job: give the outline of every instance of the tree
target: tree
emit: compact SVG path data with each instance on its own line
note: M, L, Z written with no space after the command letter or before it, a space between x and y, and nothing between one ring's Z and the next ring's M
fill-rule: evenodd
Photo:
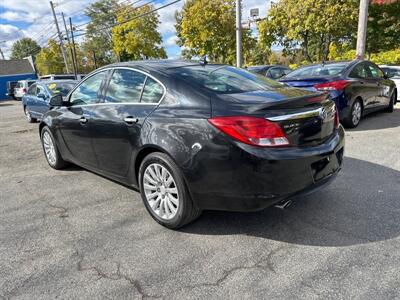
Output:
M304 56L309 62L326 60L329 55L329 47L332 42L342 43L354 41L357 25L358 10L357 1L351 0L281 0L271 7L265 20L259 23L260 43L265 47L269 47L275 43L282 45L285 53L291 53L301 47L303 51Z
M182 53L186 58L190 58L194 56L202 56L207 55L212 62L235 64L236 57L235 12L235 0L189 0L185 2L181 12L175 14L176 22L176 28L178 39L178 44L186 50ZM243 29L242 36L242 40L244 61L245 65L250 58L249 54L255 47L256 41L251 36L250 30Z
M157 28L160 23L158 14L155 12L150 12L155 8L151 5L147 5L136 8L129 6L124 10L118 14L117 20L120 25L115 26L112 30L113 51L119 56L121 61L157 58L168 58L164 48L161 46L162 42L161 34L157 30Z
M49 40L48 46L41 49L36 58L36 65L39 73L43 75L46 74L58 74L64 72L64 64L62 55L60 47L54 40Z
M21 59L25 57L31 56L36 56L39 52L41 48L40 47L37 43L37 42L30 38L23 38L13 43L11 51L11 59Z
M117 13L122 10L117 0L100 0L93 3L85 10L85 13L92 21L87 25L85 39L82 46L82 49L86 57L93 57L93 50L96 54L97 65L100 66L108 64L112 62L114 58L112 51L113 48L112 43L112 28L117 22Z
M398 0L388 4L370 4L369 9L369 14L367 30L367 40L366 49L367 53L375 53L379 51L385 51L394 49L400 47L400 1Z

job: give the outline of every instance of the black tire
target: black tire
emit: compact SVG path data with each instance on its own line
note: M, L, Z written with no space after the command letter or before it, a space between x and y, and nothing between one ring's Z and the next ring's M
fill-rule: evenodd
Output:
M394 111L394 107L396 100L396 96L397 98L396 92L393 92L393 93L390 99L389 105L385 110L386 112L393 113Z
M348 116L342 122L345 127L350 128L354 128L358 126L360 121L362 117L363 109L362 103L360 99L355 99L352 105ZM355 114L360 117L354 117Z
M67 166L68 164L61 156L56 143L53 135L50 130L47 126L44 126L42 130L40 135L41 137L41 142L45 157L49 165L54 169L61 169ZM46 138L51 138L51 141L54 147L54 161L50 160L50 159L47 153L46 155L45 142Z
M200 209L196 207L192 200L182 174L179 168L173 160L166 154L158 152L153 152L144 158L139 169L139 180L141 197L146 208L154 220L165 227L172 229L177 229L189 223L199 217L201 213ZM174 185L177 190L177 196L179 204L175 215L170 219L166 219L161 217L152 209L148 200L147 201L144 185L145 172L150 165L151 166L160 165L166 169L172 177L174 181ZM160 199L158 205L154 205L159 208L160 213L163 200Z
M36 118L32 118L31 114L27 108L26 107L25 105L24 109L24 113L26 118L28 122L29 123L33 123L37 122L37 119Z

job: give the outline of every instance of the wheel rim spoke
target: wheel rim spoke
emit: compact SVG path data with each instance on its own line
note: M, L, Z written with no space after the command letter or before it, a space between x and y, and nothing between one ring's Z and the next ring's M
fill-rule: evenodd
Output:
M160 218L165 220L169 220L175 217L178 211L180 201L179 200L179 191L172 175L167 168L160 164L154 163L146 167L143 177L143 187L145 196L151 210Z

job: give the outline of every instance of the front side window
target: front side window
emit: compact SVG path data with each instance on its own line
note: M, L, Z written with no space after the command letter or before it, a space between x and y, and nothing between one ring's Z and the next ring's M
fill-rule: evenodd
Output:
M368 67L371 74L372 78L383 78L384 76L383 72L377 67L371 64L368 64Z
M99 95L101 91L101 86L104 79L108 71L102 71L96 74L89 77L78 86L72 93L69 101L71 105L78 105L93 104L97 102Z
M143 91L142 95L141 102L146 103L158 103L163 95L164 91L164 89L161 84L156 81L150 77L147 77L147 79Z
M127 69L116 69L113 74L107 89L106 96L106 102L113 103L139 103L141 95L146 76L139 72Z
M37 85L37 88L36 95L42 94L45 95L47 94L44 88L45 87L43 87L39 85Z
M353 78L367 78L367 71L364 63L363 63L356 65L350 73L349 76Z
M28 93L30 95L36 95L36 84L34 84L29 88Z

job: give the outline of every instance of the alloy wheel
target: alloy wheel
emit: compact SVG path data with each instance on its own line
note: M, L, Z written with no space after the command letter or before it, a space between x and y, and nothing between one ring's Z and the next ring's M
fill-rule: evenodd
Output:
M359 122L361 118L362 109L361 105L359 101L356 101L354 104L352 112L352 119L353 125L357 125Z
M176 183L171 173L163 166L154 162L145 169L143 180L143 187L146 199L152 211L159 217L165 220L169 220L175 217L178 211L179 205L179 195Z
M42 138L44 150L48 161L51 165L55 165L56 163L56 153L53 141L50 135L47 131L45 131Z

